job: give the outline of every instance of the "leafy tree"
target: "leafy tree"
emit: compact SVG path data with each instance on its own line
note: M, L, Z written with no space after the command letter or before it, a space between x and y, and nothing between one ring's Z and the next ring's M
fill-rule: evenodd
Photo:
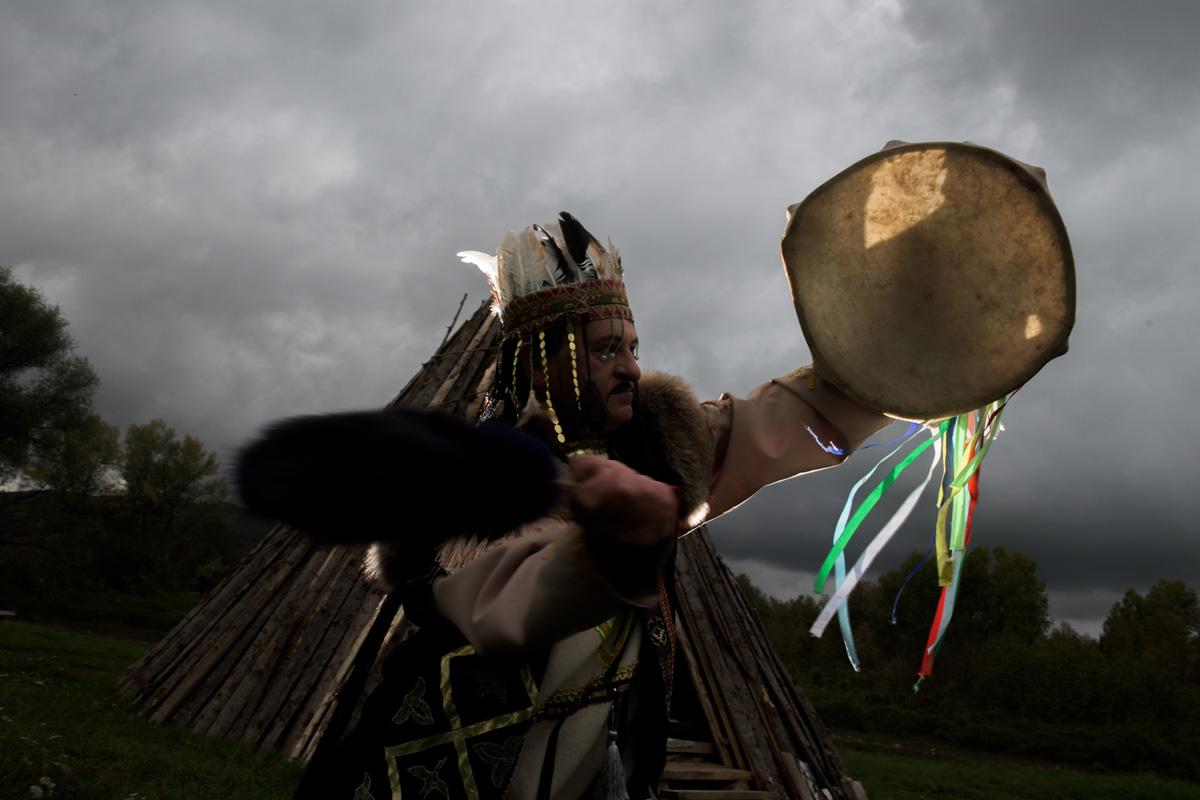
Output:
M31 459L60 443L62 434L85 425L91 412L93 399L99 380L87 359L74 353L75 343L67 332L68 323L58 307L50 304L38 291L17 282L8 268L0 267L0 481L8 480L27 467Z
M92 415L82 427L61 434L30 463L26 472L44 488L31 501L0 510L0 546L0 606L17 604L34 612L85 619L93 610L86 598L114 590L146 596L163 592L204 591L215 585L231 567L235 552L226 506L227 489L216 457L191 435L181 438L161 420L130 427L122 440L119 429Z
M211 560L227 558L231 549L231 537L223 508L228 492L226 481L219 475L220 465L215 453L207 451L199 439L186 434L181 441L174 430L158 418L144 425L130 425L124 436L121 473L125 486L120 512L110 530L111 538L102 570L112 583L138 589L166 584L189 585L204 564L206 574L212 571Z
M1200 684L1200 601L1195 590L1187 586L1183 580L1159 579L1144 597L1131 587L1122 599L1114 605L1104 623L1100 643L1102 648L1111 658L1140 660L1149 659L1159 666L1170 670L1173 675Z
M41 490L36 502L10 507L0 531L0 544L43 550L59 560L57 568L61 570L65 562L84 562L94 543L102 537L103 509L98 497L105 491L111 493L120 455L119 430L93 413L76 429L56 432L46 437L46 446L39 449L27 468L27 475Z
M1036 561L1026 555L999 547L973 547L965 553L954 614L946 641L980 642L1003 633L1030 643L1045 634L1051 625L1045 583L1036 577ZM864 610L864 621L876 627L887 624L890 630L880 632L880 640L887 645L887 655L900 655L903 649L921 648L925 643L940 595L935 563L932 557L904 584L925 555L914 550L898 569L884 573L878 580L880 597L872 602L877 608ZM904 590L898 605L895 624L891 622L892 604L902 585ZM939 655L939 663L944 662L944 655Z
M1124 638L1133 637L1140 639L1149 634L1157 618L1159 627L1170 627L1176 636L1185 639L1200 634L1200 601L1195 590L1189 587L1181 580L1159 579L1144 597L1133 588L1127 590L1121 601L1113 605L1103 627L1101 642L1105 647L1122 646Z
M227 498L228 490L225 480L219 476L220 464L215 454L205 450L202 441L186 434L182 441L176 439L176 431L159 418L144 425L130 425L125 434L122 476L125 480L128 502L139 510L140 515L163 539L168 538L181 513L190 506L220 505Z
M1063 623L1050 630L1045 589L1032 558L1000 548L978 547L966 553L955 616L930 681L917 694L910 691L939 591L935 569L928 563L914 572L892 623L895 592L922 559L914 552L900 568L860 584L849 598L857 650L863 661L863 671L855 674L848 666L835 625L819 641L806 635L819 604L810 597L785 602L763 594L744 575L737 578L782 659L829 725L896 735L931 737L948 743L1122 769L1155 770L1195 780L1200 765L1200 607L1196 592L1178 580L1159 580L1144 596L1131 589L1114 608L1105 624L1103 644Z
M876 583L877 589L860 584L860 590L871 599L871 608L864 608L860 613L851 605L852 616L873 630L881 658L904 657L909 663L908 675L914 674L919 666L922 652L940 595L935 560L932 556L922 563L925 554L913 550L900 567L881 574Z
M62 500L94 497L113 490L121 462L120 429L103 421L97 414L90 414L79 427L68 431L56 432L47 438L49 446L34 456L29 468L29 475L35 482L58 495Z
M1026 554L1007 551L1003 546L997 546L990 551L991 560L989 591L986 601L990 634L1009 634L1024 642L1031 643L1048 632L1051 626L1045 582L1036 577L1036 561ZM987 548L980 548L981 552L987 553Z

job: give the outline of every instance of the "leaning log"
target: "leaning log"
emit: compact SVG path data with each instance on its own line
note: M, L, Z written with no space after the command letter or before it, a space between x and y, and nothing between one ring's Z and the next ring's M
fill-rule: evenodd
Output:
M339 733L351 728L361 703L380 680L382 662L412 630L397 597L362 578L365 546L315 545L297 529L279 524L159 644L131 667L118 686L123 695L139 699L150 717L308 761L326 730ZM703 529L680 541L676 580L679 609L675 617L680 648L676 666L694 685L712 744L712 765L675 765L667 771L685 783L691 774L735 776L741 791L753 784L759 797L862 799L862 786L850 779L824 725L771 647L761 624ZM501 329L485 303L444 342L388 406L433 409L467 419L475 417L492 378ZM460 553L447 555L451 561L470 560L473 546L465 542ZM690 796L694 790L667 789L664 796Z
M690 647L687 656L698 661L691 673L694 682L698 675L706 681L715 720L714 740L724 740L734 763L754 773L764 788L795 798L815 797L823 787L836 797L856 798L865 796L861 784L850 779L829 733L771 645L759 617L744 596L733 575L716 550L707 531L703 528L680 540L676 561L677 623L686 629L689 642L702 641L704 646Z
M292 758L309 758L328 721L333 707L371 630L383 628L376 646L386 651L403 639L408 627L401 609L389 606L381 586L363 581L361 566L366 547L315 545L298 530L283 524L276 526L226 579L203 599L172 632L129 670L117 686L123 695L140 699L144 712L157 722L171 722L213 735L237 739L257 749L275 749ZM471 419L478 411L498 345L499 325L485 303L439 347L434 355L400 392L388 407L419 407ZM378 680L378 669L366 677L365 692Z

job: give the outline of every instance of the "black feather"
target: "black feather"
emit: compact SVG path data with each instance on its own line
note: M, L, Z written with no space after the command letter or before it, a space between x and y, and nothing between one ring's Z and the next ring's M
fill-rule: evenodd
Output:
M393 541L414 549L432 547L459 533L494 537L541 516L558 496L556 462L548 447L536 438L507 426L488 424L476 426L445 416L410 409L301 417L277 422L241 452L235 471L235 483L245 508L296 526L320 541L343 543Z
M540 226L535 224L533 228L540 234L539 240L543 247L549 252L551 264L550 268L557 286L578 282L579 276L577 272L564 256L553 237Z
M587 251L590 243L595 242L599 245L591 234L568 212L562 211L560 215L560 224L569 253L576 264L580 266L581 271L593 273L589 276L595 278L595 265L590 264Z

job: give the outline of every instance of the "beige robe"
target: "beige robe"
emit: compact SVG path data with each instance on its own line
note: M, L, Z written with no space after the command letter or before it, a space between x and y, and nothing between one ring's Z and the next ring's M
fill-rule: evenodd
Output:
M580 687L606 671L596 653L604 640L602 622L615 629L632 608L654 606L659 588L651 583L618 594L593 560L577 525L547 517L525 527L519 536L504 541L432 585L436 607L480 653L518 652L550 646L549 660L538 693L539 703L558 690ZM710 484L707 520L728 512L764 486L804 472L835 466L846 457L826 452L816 441L845 450L853 448L892 420L863 409L826 382L813 378L809 367L759 386L744 399L724 394L719 400L701 404L716 446L716 460ZM551 798L570 800L583 796L602 765L610 705L600 702L577 711L567 719L559 736ZM528 733L507 795L510 800L534 800L552 720L536 722ZM622 660L625 665L637 660L642 632L636 621ZM628 720L637 720L637 693L629 699ZM626 746L623 754L628 775L635 746ZM641 664L640 669L658 669L657 664ZM628 725L629 732L636 736L636 725Z

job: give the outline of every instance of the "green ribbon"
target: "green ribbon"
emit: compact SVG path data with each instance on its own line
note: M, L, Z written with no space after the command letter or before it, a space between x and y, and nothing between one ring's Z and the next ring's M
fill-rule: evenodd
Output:
M851 517L844 530L823 563L814 585L814 592L823 593L823 587L836 561L863 520L890 486L895 483L900 474L927 449L932 445L936 438L944 434L949 424L949 420L945 420L941 424L935 434L919 446L888 473L864 500Z

